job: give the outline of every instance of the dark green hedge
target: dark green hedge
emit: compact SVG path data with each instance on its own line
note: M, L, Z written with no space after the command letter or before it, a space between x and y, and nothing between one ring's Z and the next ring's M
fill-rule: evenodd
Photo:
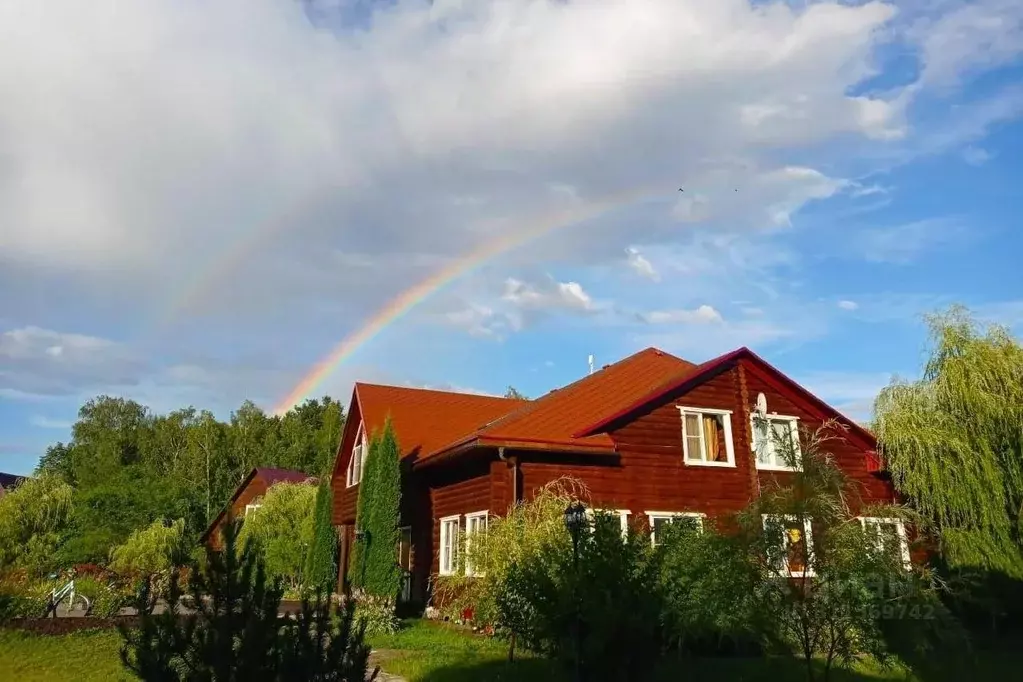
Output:
M399 445L389 418L381 434L373 434L360 485L356 527L364 533L363 539L356 541L352 558L352 587L364 589L368 594L397 599L401 583L401 572L397 562L397 550L399 537L401 482Z

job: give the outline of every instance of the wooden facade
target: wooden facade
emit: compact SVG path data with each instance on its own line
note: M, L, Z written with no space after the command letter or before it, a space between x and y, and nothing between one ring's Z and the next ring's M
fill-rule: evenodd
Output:
M627 372L609 373L602 380L599 373L538 399L528 407L509 406L509 414L436 448L422 448L406 458L403 486L402 525L411 526L413 592L419 600L428 598L430 579L440 571L441 519L458 516L464 532L466 516L485 511L492 516L502 515L515 500L526 499L547 483L566 476L581 480L589 488L593 508L628 511L628 523L646 527L649 512L693 512L713 517L738 511L758 495L762 486L788 473L758 469L752 443L751 415L758 394L764 394L770 413L796 418L802 431L813 432L827 420L844 426L844 432L827 446L850 479L858 483L864 503L895 502L895 492L889 478L878 468L873 437L744 348L698 367L680 360L675 377L665 376L655 382L656 390L637 390L616 401L616 385ZM684 459L682 408L705 408L727 416L730 427L732 463L695 464ZM358 486L347 487L344 475L353 448L349 436L357 427L346 425L335 468L335 521L344 528L345 543L353 542ZM662 364L664 353L650 349L620 363L624 365L653 350L659 357L646 356L647 364L633 363L638 371L656 361ZM532 418L538 425L535 443L522 436ZM348 415L351 421L362 419L356 394ZM566 414L578 415L558 425L552 421L562 408ZM400 414L394 414L394 428L402 441ZM592 410L580 409L581 395L592 404Z

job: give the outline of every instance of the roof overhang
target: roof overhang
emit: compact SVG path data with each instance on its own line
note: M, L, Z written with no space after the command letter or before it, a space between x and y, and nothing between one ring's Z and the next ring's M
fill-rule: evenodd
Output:
M602 455L615 454L614 445L603 445L588 443L575 443L564 441L551 441L495 436L480 437L475 436L463 440L429 454L415 463L412 468L420 469L446 462L473 449L497 449L502 447L522 451L553 452L569 454L585 454Z

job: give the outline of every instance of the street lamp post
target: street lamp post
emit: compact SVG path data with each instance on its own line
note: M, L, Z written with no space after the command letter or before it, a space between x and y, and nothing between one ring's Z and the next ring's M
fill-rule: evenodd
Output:
M573 547L573 559L575 610L574 638L575 658L575 682L582 682L581 649L581 626L578 584L579 541L581 532L586 523L586 509L580 502L576 501L569 505L564 512L564 521L567 529L571 535Z

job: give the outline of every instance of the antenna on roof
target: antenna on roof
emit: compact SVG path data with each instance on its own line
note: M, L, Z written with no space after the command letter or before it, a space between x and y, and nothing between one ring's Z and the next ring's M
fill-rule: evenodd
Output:
M588 357L589 373L591 376L594 371L594 357L591 353Z

